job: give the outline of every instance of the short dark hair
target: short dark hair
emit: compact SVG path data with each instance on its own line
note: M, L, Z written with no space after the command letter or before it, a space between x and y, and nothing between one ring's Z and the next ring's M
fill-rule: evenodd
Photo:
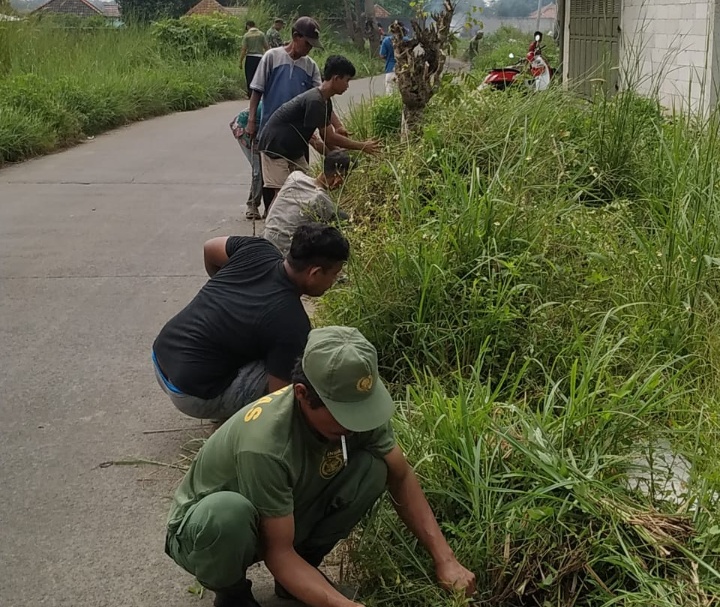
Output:
M325 405L315 389L310 382L305 373L302 366L302 357L299 357L296 362L291 374L291 382L293 385L298 384L302 384L306 388L309 404L312 409L318 409L326 406Z
M310 267L320 267L327 270L348 260L350 244L337 228L319 223L310 223L299 226L293 235L290 248L287 256L287 260L292 269L301 272Z
M256 26L255 22L252 20L248 20L246 23L246 28L251 28Z
M335 150L330 152L325 156L323 164L323 171L326 176L331 176L337 174L346 174L350 170L351 164L351 159L348 153L343 150Z
M343 56L337 55L332 55L327 58L324 68L323 75L324 80L330 80L333 76L346 77L354 77L356 74L356 69L350 60Z

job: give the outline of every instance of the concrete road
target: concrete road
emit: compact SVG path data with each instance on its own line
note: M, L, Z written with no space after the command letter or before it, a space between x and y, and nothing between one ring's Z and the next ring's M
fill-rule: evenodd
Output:
M0 171L0 480L5 497L0 508L0 604L4 607L44 606L95 607L207 606L211 597L200 600L186 591L193 581L163 554L164 520L179 471L154 465L121 465L112 463L138 459L168 463L177 462L183 445L203 431L199 424L177 412L155 383L149 357L151 344L162 324L190 300L205 281L201 244L211 236L251 233L251 224L242 219L250 179L249 168L227 125L243 104L235 102L147 121L107 134L72 149ZM382 77L355 82L338 104L340 109L382 88ZM267 584L258 591L258 599L268 596Z

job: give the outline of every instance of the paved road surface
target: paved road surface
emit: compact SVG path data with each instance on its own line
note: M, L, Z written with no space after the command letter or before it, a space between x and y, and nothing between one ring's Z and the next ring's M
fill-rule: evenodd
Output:
M241 104L226 103L198 111L167 116L124 128L72 149L0 171L0 479L4 494L0 513L0 604L4 607L44 606L91 607L209 606L209 596L200 601L186 590L193 581L163 554L164 522L177 471L154 466L102 465L135 458L173 463L187 439L198 435L199 425L176 411L156 386L149 359L149 348L160 327L193 296L206 279L201 254L202 243L211 236L250 233L250 224L244 221L244 204L250 179L248 165L229 132L228 123ZM339 107L381 89L382 78L354 82ZM179 428L189 431L151 434L146 432Z

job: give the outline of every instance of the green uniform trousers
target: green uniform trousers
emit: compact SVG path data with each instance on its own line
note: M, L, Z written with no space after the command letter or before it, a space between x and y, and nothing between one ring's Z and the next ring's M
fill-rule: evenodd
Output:
M240 493L225 491L206 496L191 508L175 531L169 530L166 541L166 552L174 561L191 574L207 589L217 591L233 588L244 581L247 568L259 560L259 515L252 503ZM345 538L384 492L387 481L387 467L384 461L365 451L356 451L350 459L347 466L336 475L320 495L315 503L303 510L294 512L295 522L295 548L299 555L316 567L338 541Z

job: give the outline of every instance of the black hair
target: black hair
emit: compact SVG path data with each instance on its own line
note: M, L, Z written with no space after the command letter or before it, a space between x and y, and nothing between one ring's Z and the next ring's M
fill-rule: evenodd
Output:
M301 384L306 387L307 397L311 409L318 409L326 406L325 405L315 389L310 382L305 373L302 366L302 357L299 357L296 362L291 374L291 382L293 385L297 384Z
M351 165L351 159L348 153L343 150L335 150L330 152L325 156L323 166L323 172L327 177L337 174L346 174L349 172Z
M327 58L324 68L323 75L324 80L330 80L333 76L346 77L354 77L356 74L356 69L350 60L343 56L337 55L332 55Z
M311 267L320 267L327 270L348 260L350 244L337 228L319 223L310 223L299 226L293 234L290 249L287 255L287 261L293 270L301 272Z
M534 39L539 35L542 40L543 36L543 33L540 31L535 31L533 35L533 39Z
M248 20L246 23L246 28L251 28L256 26L255 22L252 20Z

